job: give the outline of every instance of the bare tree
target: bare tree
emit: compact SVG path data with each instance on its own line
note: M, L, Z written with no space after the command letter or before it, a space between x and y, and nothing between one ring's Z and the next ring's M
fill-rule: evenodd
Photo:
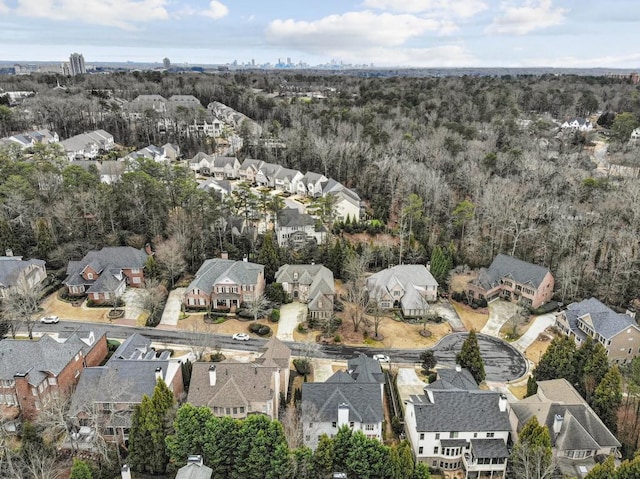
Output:
M149 312L149 317L153 320L162 313L167 295L166 288L156 279L149 278L145 280L144 288L141 290L142 294L142 305L145 310Z
M42 298L43 290L41 284L30 286L26 281L22 280L14 287L9 289L7 294L2 302L5 318L10 321L9 326L12 336L15 339L17 331L22 323L25 325L28 331L29 339L33 339L33 329L37 320L33 315L38 311L40 299Z
M358 332L361 325L366 322L366 313L370 298L366 286L366 280L365 275L370 259L371 254L369 249L365 249L360 256L356 255L349 258L345 267L349 279L345 286L346 294L346 300L345 309L354 326L354 331Z
M212 342L207 333L207 329L202 321L196 321L190 325L189 332L194 333L193 337L189 341L189 346L197 361L202 361L205 353L209 349L219 349L219 345L215 342Z
M247 308L252 315L255 322L259 317L263 317L269 309L269 302L264 294L258 296L248 303Z
M280 421L282 424L289 449L294 449L303 445L303 439L302 422L300 416L300 406L291 401L288 405L285 406L284 410L280 416Z
M172 290L175 286L175 278L185 271L186 267L186 262L183 255L180 243L175 238L171 238L159 244L156 248L155 257L157 261L164 269L167 277L170 281Z

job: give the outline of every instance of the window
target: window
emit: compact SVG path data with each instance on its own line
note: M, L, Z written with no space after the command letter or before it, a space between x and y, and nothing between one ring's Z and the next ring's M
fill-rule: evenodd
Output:
M233 409L233 414L236 415L238 414L238 409L239 408L235 407Z
M421 454L423 454L423 447L421 446L420 445L418 453Z
M226 407L225 409L225 413L226 415L230 415L231 411L231 408L230 407Z
M436 433L435 435L435 439L438 440L440 439L440 433Z
M93 273L88 272L87 275L87 279L92 280L93 278Z
M375 428L376 427L372 424L368 424L365 426L365 430L368 431L373 431Z
M474 438L477 438L478 433L476 431L473 435Z
M136 268L132 268L131 271L132 274L138 274L140 273L140 269Z
M48 381L49 385L57 385L57 381L55 377L51 377L47 379L49 380Z
M439 447L437 446L435 447L434 448L434 454L438 454L439 450Z
M133 283L136 284L140 284L141 282L141 278L139 277L133 277L132 280Z
M487 438L493 438L495 435L495 433L493 432L488 432L486 435Z
M424 433L420 433L420 440L424 440Z
M352 428L354 427L354 423L352 420L349 425L351 429Z
M332 422L332 427L335 428L337 427L337 422L333 421L335 422Z
M244 414L245 412L245 407L241 407L239 408L240 410L240 414Z
M458 432L450 432L449 434L449 438L457 438L458 436Z

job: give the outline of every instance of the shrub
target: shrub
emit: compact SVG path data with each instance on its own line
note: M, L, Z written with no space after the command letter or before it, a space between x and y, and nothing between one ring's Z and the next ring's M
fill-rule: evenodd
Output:
M334 337L334 342L339 343L341 342L341 336L338 334L337 333Z
M301 375L305 375L305 376L311 373L312 367L311 363L309 360L305 359L296 359L292 362L297 372Z
M430 384L436 381L437 377L437 373L433 372L432 372L428 374L428 383Z
M488 304L486 299L482 298L477 300L477 305L482 308L487 307Z
M271 334L271 329L269 326L257 323L251 323L249 327L249 331L260 336L270 336Z
M272 310L270 317L271 322L277 323L280 319L280 311L279 309L276 309Z
M301 333L305 333L307 332L306 328L305 328L303 323L299 323L297 327L298 332Z
M477 302L473 301L471 304L472 309L478 309L478 307L479 307Z

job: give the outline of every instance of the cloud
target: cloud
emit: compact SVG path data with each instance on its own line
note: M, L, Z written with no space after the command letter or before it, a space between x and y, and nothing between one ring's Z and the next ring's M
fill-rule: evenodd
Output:
M359 48L381 46L398 46L403 44L411 38L420 36L428 32L438 32L445 35L453 30L450 23L429 19L407 14L397 15L386 13L378 14L368 11L362 11L327 16L316 21L274 20L268 26L265 33L268 41L273 44L290 46L316 53L323 53L328 50L344 48Z
M442 15L449 15L464 18L473 16L487 9L487 5L481 0L457 0L455 1L447 0L364 0L365 7L397 12L414 13L427 13L431 12Z
M19 0L15 10L16 14L27 17L38 17L61 21L79 21L84 23L98 25L113 26L124 29L132 29L134 23L146 22L158 20L166 20L170 17L166 8L167 0Z
M339 58L347 63L360 64L367 64L372 63L378 67L402 66L427 68L448 67L466 67L478 65L478 60L461 45L445 45L429 48L401 48L374 47L355 51L338 49L330 52L332 57Z
M212 0L209 5L208 9L202 12L202 14L211 18L215 19L219 19L224 17L229 14L229 10L227 6L216 0Z
M552 58L528 58L522 62L523 66L538 67L573 68L632 68L640 62L640 53L631 53L625 55L591 56L587 58L580 58L573 56L567 56Z
M6 6L2 0L0 0L0 14L4 14L9 13L9 7Z
M542 29L561 24L564 22L567 10L559 7L552 7L552 0L526 0L522 5L517 6L512 2L503 2L500 7L503 14L494 18L492 24L487 27L486 32L496 34L511 34L524 35L538 29Z

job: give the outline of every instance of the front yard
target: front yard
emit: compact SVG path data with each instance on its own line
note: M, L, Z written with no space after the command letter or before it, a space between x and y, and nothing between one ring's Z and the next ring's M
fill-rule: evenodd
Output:
M240 332L249 334L253 337L261 337L250 333L248 327L255 322L251 320L245 321L240 321L234 318L228 318L223 322L215 323L206 323L204 320L205 313L189 313L187 318L178 320L177 329L196 332L223 334L231 335ZM274 323L267 319L259 319L256 323L266 325L270 327L272 331L272 335L277 335L278 323Z

